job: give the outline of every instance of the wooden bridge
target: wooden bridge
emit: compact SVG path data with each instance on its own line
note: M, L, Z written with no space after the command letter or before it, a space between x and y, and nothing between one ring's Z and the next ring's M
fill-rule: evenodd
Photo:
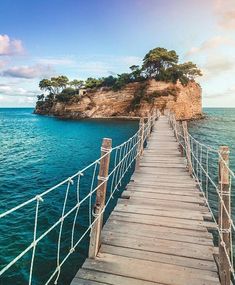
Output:
M181 154L172 129L170 127L166 116L161 116L155 125L147 146L130 182L102 230L101 237L101 246L97 255L87 259L73 280L71 285L99 285L104 284L121 285L149 285L156 284L179 285L209 285L220 284L214 257L218 249L214 247L212 234L207 231L216 226L211 220L211 214L206 206L205 199L199 190L196 182L190 175L186 166L186 160Z

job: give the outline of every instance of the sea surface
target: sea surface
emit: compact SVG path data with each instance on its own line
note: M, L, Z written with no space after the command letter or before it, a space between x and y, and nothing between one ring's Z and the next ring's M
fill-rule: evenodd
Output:
M100 157L100 151L102 138L112 138L113 146L118 145L132 136L138 128L138 121L112 120L84 120L78 121L57 119L33 114L33 109L0 109L0 214L5 211L41 193L72 175ZM0 220L0 270L32 242L33 236L35 213L35 202ZM37 245L33 275L33 284L44 284L56 267L56 261L59 227L57 227ZM61 187L45 197L39 210L38 227L38 235L54 224L61 216L66 188ZM0 285L21 285L28 284L29 271L32 251L29 252L3 275L0 279ZM65 264L58 284L68 285L83 261L87 253L88 237L86 236L75 252ZM71 237L71 226L73 222L73 217L66 219L63 227L61 247L61 255L63 258L69 249ZM79 212L79 227L75 233L77 241L81 233L86 229L88 212L82 208ZM85 196L85 192L90 187L91 173L86 173L82 178L81 191L85 191L81 195ZM76 194L68 198L70 204L74 205L76 201ZM127 175L123 188L130 177L131 171ZM110 209L115 205L115 199L113 199ZM72 189L72 193L77 192Z
M139 124L135 121L113 120L84 120L78 121L57 119L52 117L46 117L33 114L33 109L27 108L25 109L0 109L0 214L5 211L35 196L75 173L99 157L102 138L106 137L112 138L114 146L120 144L136 132ZM235 109L204 109L205 119L189 123L189 129L192 135L200 141L217 149L221 145L229 145L231 150L230 159L231 168L235 171ZM0 220L0 270L27 246L32 242L35 213L35 203L33 207L26 207ZM35 256L35 264L33 274L33 285L44 284L56 266L55 259L57 251L59 228L57 228L38 244ZM65 189L60 189L47 198L39 212L39 234L59 218L63 204ZM0 278L0 285L21 285L28 284L29 271L32 251L22 258ZM87 253L88 245L87 235L76 251L65 264L58 284L69 285L72 278L81 265ZM65 223L62 240L62 255L68 251L70 243L68 235L71 231L69 224ZM85 210L81 212L80 226L77 233L86 227L88 214ZM212 155L211 161L213 165L211 171L216 179L216 169L217 159L216 155ZM209 197L216 208L216 197L211 188ZM133 169L131 169L126 177L121 190L125 187ZM89 175L83 178L85 182L84 189L90 179ZM115 203L115 198L110 207L110 212ZM235 195L233 195L233 202L235 202Z

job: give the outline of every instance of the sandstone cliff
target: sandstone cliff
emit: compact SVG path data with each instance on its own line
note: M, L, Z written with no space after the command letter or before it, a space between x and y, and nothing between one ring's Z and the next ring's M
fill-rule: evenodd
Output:
M187 86L184 86L179 83L175 84L171 83L161 82L154 80L149 80L141 83L137 82L128 84L121 90L115 92L107 88L101 88L97 90L90 90L79 98L74 98L66 103L54 101L52 105L43 104L36 106L35 113L46 115L51 115L59 117L76 119L83 118L98 118L121 117L132 117L147 116L152 108L157 108L162 111L165 109L169 109L175 112L177 119L191 119L200 118L202 115L202 111L201 88L196 82L189 82Z

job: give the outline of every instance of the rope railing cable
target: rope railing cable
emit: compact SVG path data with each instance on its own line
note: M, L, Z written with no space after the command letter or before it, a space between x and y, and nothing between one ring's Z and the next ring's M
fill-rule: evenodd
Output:
M235 227L233 219L226 207L222 195L221 190L217 184L210 175L209 170L209 163L212 158L210 158L210 155L217 155L220 161L222 161L230 176L229 183L229 191L231 192L232 183L232 179L235 179L235 174L224 159L220 151L212 147L200 142L196 139L187 131L187 135L189 139L190 149L190 156L192 163L192 175L199 186L205 200L208 208L216 225L217 231L221 241L221 244L224 250L226 258L228 262L233 279L235 279L234 269L233 264L233 256L232 235L232 231L235 231ZM231 247L231 254L228 253L223 237L224 230L219 227L217 220L212 209L210 205L209 196L209 183L214 188L217 195L219 199L221 207L226 215L230 225L230 230L227 231L230 233ZM169 118L169 122L176 135L177 141L184 151L186 153L188 149L187 149L185 144L187 141L184 136L177 128L177 123L174 114L170 113L168 116ZM222 215L222 211L220 211L220 219L223 219ZM205 185L203 188L203 176L205 179L204 183Z
M58 226L59 226L59 230L57 242L56 268L45 284L49 284L54 279L54 285L58 282L63 264L75 250L78 245L90 231L92 227L99 217L105 210L108 206L115 193L121 185L123 178L133 163L140 154L139 144L141 143L141 137L140 135L143 131L144 135L143 142L145 142L153 126L156 117L149 117L146 123L141 126L135 134L126 141L117 146L114 147L109 150L105 150L105 154L85 167L66 179L52 187L30 199L0 214L0 220L28 205L36 202L35 211L33 237L33 241L19 254L0 270L0 276L2 275L27 253L32 250L28 284L32 285L34 262L36 255L36 247L39 242ZM60 218L57 221L37 237L38 224L39 208L40 203L43 203L46 195L67 184ZM110 180L110 194L101 213L92 220L91 197L105 183ZM88 218L89 221L88 226L84 232L76 242L75 239L75 227L79 214L79 210L82 204L88 200L89 217ZM62 235L64 224L64 220L74 213L74 216L71 229L70 249L63 259L61 259L61 249ZM106 178L96 177L96 173L97 167L103 158L113 153L114 155L114 162L113 167ZM80 194L81 180L85 173L93 167L93 173L91 177L91 181L89 193L82 198ZM70 209L66 211L67 203L71 187L74 183L75 178L76 180L76 204ZM95 186L95 180L100 179L99 185Z

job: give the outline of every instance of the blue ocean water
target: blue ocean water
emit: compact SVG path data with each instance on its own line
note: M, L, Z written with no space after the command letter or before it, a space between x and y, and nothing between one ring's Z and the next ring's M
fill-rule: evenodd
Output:
M33 109L0 109L0 209L0 213L13 207L42 192L75 173L98 158L99 158L101 142L104 137L112 138L114 146L124 142L136 132L138 125L137 121L114 120L85 120L77 121L52 118L32 114ZM23 208L4 218L0 222L0 270L32 242L35 211L35 204ZM44 284L56 266L56 258L58 235L58 227L40 242L37 247L33 277L33 284ZM59 219L61 214L64 198L65 189L61 188L47 196L39 212L39 227L38 232L45 230ZM20 260L0 278L0 285L21 285L28 284L28 278L32 251ZM87 237L79 247L65 265L59 284L68 285L87 254ZM68 252L71 232L72 219L66 219L63 229L62 242L62 254ZM81 208L79 227L77 231L77 238L87 225L88 212ZM89 188L90 174L83 178L81 189ZM75 195L70 197L69 204L75 201Z
M62 120L50 117L46 117L32 114L33 109L0 109L0 213L42 192L76 172L99 157L102 137L109 137L113 139L113 145L118 145L135 133L138 127L138 123L134 121L110 120L83 120L79 121L67 120ZM231 150L230 166L235 170L235 109L203 109L206 115L205 119L192 122L189 125L190 132L199 140L216 148L223 144L229 145ZM0 221L0 270L29 244L32 242L32 236L35 212L35 204L34 207L28 207ZM37 247L35 263L33 284L43 284L55 267L56 246L58 237L58 229L50 233ZM61 213L62 202L64 198L64 188L52 194L44 203L44 207L40 208L40 215L39 224L42 230L56 221ZM21 285L28 284L28 277L31 257L31 253L25 256L19 261L0 278L0 285ZM65 264L59 284L68 285L75 273L81 265L87 253L87 237L69 260ZM68 250L70 237L70 220L64 227L64 231L62 251ZM81 218L77 232L77 236L84 229L87 223L87 213L84 208L81 213ZM216 204L215 196L211 195L212 202ZM216 164L218 159L214 157L212 162ZM216 165L213 170L216 176ZM86 187L86 176L84 182ZM87 180L91 177L88 175Z
M194 162L194 168L198 173L204 190L207 189L209 204L216 219L218 219L219 199L215 186L219 187L219 181L218 177L219 169L219 156L217 152L220 146L229 146L230 153L229 166L232 171L235 172L235 108L205 108L204 110L205 118L201 120L193 121L189 123L189 130L193 137L203 144L208 145L216 151L208 151L208 170L206 164L207 151L205 147L202 147L202 164L208 173L210 178L207 179L205 174L198 165L199 164ZM231 214L234 222L235 220L235 179L231 178ZM232 236L233 244L233 258L235 261L235 235L234 231ZM218 234L215 230L213 233L214 241L218 246ZM194 143L194 153L198 152ZM201 149L199 146L198 150L199 158Z
M201 120L193 121L189 124L190 130L193 136L201 142L211 146L217 149L222 145L228 145L230 149L230 164L233 169L235 169L235 108L204 108L203 110L205 118Z

